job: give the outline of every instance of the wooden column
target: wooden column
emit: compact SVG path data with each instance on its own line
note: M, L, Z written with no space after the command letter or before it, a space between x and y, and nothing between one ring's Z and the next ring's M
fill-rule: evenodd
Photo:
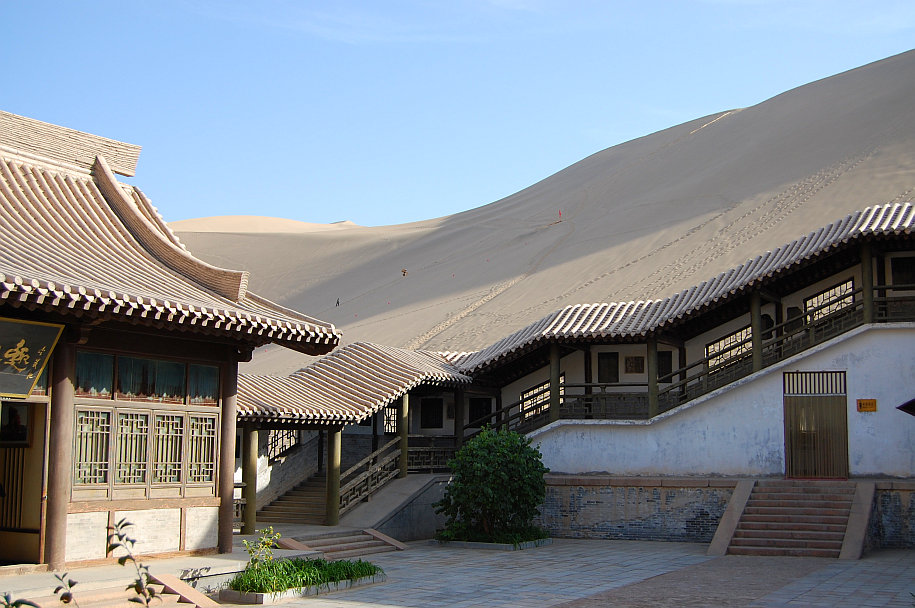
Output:
M233 542L234 496L235 450L237 407L237 361L229 361L222 366L222 394L221 427L219 448L218 495L220 499L218 514L218 552L231 554Z
M454 411L455 445L456 449L460 449L463 442L465 411L465 397L463 387L457 387L454 391L455 406Z
M72 467L72 453L74 438L74 412L75 344L62 342L56 346L53 357L50 408L51 412L50 420L47 504L45 526L45 556L50 570L61 570L65 567L66 550L67 516L70 495Z
M587 395L592 394L592 387L590 386L593 382L592 355L591 346L590 344L585 347L583 352L584 366L584 381L586 385L584 392Z
M560 420L560 351L559 344L554 342L550 344L549 358L550 364L549 406L549 419L551 423Z
M257 462L259 443L259 434L257 428L252 424L246 424L243 429L242 454L242 480L245 485L242 492L245 503L244 516L241 534L255 534L256 522L257 472Z
M340 483L342 443L342 427L336 426L327 430L327 465L326 488L326 526L336 526L339 522L340 498Z
M763 366L762 337L763 332L762 323L761 303L762 299L759 291L754 290L750 295L751 338L752 370L755 372L761 370Z
M647 349L646 368L648 384L648 413L650 419L659 413L658 398L658 357L657 338L653 336L649 336L647 340Z
M408 444L409 422L409 393L405 393L401 399L401 406L399 409L399 415L397 428L400 438L400 444L399 469L398 478L405 478L408 473Z
M861 266L862 280L863 312L865 323L873 323L874 319L874 283L873 260L872 247L870 242L864 242L861 246Z

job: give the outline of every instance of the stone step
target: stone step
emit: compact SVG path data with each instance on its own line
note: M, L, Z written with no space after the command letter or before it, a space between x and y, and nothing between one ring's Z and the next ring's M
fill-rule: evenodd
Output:
M357 543L375 539L367 534L361 533L340 533L339 535L320 537L321 538L305 539L297 537L297 539L313 548L320 548L337 545L341 545L349 543Z
M80 606L98 608L137 608L140 604L129 600L137 595L125 589L126 585L117 587L81 590L78 584L73 588L74 602ZM150 588L156 591L156 597L153 601L153 606L180 606L184 608L192 608L192 604L181 603L180 596L173 594L165 593L162 585L150 584ZM41 608L58 608L65 604L60 603L57 595L52 595L33 598L16 598L20 599L28 599L36 604Z
M818 519L806 522L796 522L791 520L779 522L763 521L748 521L744 519L740 521L737 529L746 531L753 530L779 530L788 532L793 531L812 531L840 533L844 535L847 526L843 523L823 523Z
M815 502L822 501L849 502L853 500L853 493L847 493L827 492L815 493L799 491L783 492L770 492L754 491L750 498L754 500L786 500L811 501Z
M850 509L806 507L798 508L772 506L767 506L753 507L748 504L744 511L745 514L754 515L764 515L781 516L783 515L821 517L842 517L847 518Z
M734 538L752 538L771 539L831 541L841 543L845 536L845 532L827 532L815 530L792 530L772 529L768 530L748 529L743 529L739 527L734 533Z
M374 548L375 547L387 547L387 544L375 539L367 539L367 540L356 542L349 542L345 543L321 546L322 547L311 547L321 551L327 555L334 554L344 551L349 551Z
M324 513L324 504L318 505L312 503L304 503L300 504L292 503L274 503L261 509L258 513Z
M779 507L797 509L833 509L846 510L850 509L852 502L850 499L846 501L828 500L795 499L781 498L783 497L766 499L758 498L753 497L747 501L747 507Z
M819 523L831 525L840 525L844 527L847 523L847 515L833 515L829 516L821 515L800 515L785 511L777 513L747 513L746 510L741 518L741 522L768 523L792 523L805 524L810 523L815 524Z
M332 561L357 558L368 555L395 551L396 549L389 545L384 544L380 546L356 550L349 550L333 552L329 554L325 554L328 561Z
M766 556L785 556L808 557L839 558L840 550L803 548L766 547L732 546L728 550L728 554L739 555Z
M279 513L268 513L263 515L257 514L257 523L292 523L315 524L323 525L326 518L324 514L314 515L293 514Z
M803 548L837 550L841 550L842 541L794 539L764 538L734 538L732 541L732 546L767 547L790 548L805 549Z
M827 492L854 493L855 487L854 482L838 481L808 480L759 480L756 484L755 490L766 491L784 489L800 489L807 492L816 493Z

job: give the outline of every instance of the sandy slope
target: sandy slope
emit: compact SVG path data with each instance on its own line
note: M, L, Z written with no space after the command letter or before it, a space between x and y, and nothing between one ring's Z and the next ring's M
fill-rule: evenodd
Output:
M417 348L471 350L480 348L570 303L654 298L669 295L857 209L886 202L915 199L915 52L910 52L792 90L753 107L709 116L603 150L510 197L457 215L407 225L267 233L207 230L174 224L190 251L214 264L252 270L251 289L289 306L339 325L347 342L365 340ZM258 355L250 369L280 373L294 370L306 359L283 350Z

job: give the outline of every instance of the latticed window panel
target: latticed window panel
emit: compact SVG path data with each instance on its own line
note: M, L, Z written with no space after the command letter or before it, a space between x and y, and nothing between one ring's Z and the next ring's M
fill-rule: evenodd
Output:
M542 414L549 410L550 400L550 381L546 381L531 388L521 393L520 398L522 417L523 420ZM565 374L563 371L559 378L559 387L560 403L564 394L564 386Z
M215 481L216 467L216 417L210 416L189 416L188 469L188 483L207 483Z
M383 410L383 418L384 434L397 434L398 432L399 407L395 405L396 406L386 406Z
M293 448L299 443L299 431L292 429L275 429L269 431L267 449L268 460L273 461L281 457Z
M182 439L184 428L184 417L179 414L156 414L154 426L154 457L152 465L153 474L152 483L181 483L182 456Z
M706 347L706 356L708 359L708 367L711 369L718 367L726 363L730 360L750 353L752 349L751 338L752 334L750 326L746 327L726 336L715 342L710 343Z
M148 461L149 425L149 413L122 413L117 414L117 432L116 436L117 450L117 458L115 468L115 483L122 484L145 484L147 480Z
M74 461L74 485L108 484L110 467L109 446L111 427L111 412L90 410L76 410L76 419L75 448Z
M854 304L854 283L852 279L851 279L821 292L809 298L805 299L804 304L805 312L808 312L808 322L815 321Z

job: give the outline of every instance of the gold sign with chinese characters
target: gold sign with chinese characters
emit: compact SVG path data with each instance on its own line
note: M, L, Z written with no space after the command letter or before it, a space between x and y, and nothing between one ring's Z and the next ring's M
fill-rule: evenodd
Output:
M857 412L877 412L877 399L857 399Z
M0 398L24 398L30 395L41 374L44 370L64 326L55 324L0 318Z

